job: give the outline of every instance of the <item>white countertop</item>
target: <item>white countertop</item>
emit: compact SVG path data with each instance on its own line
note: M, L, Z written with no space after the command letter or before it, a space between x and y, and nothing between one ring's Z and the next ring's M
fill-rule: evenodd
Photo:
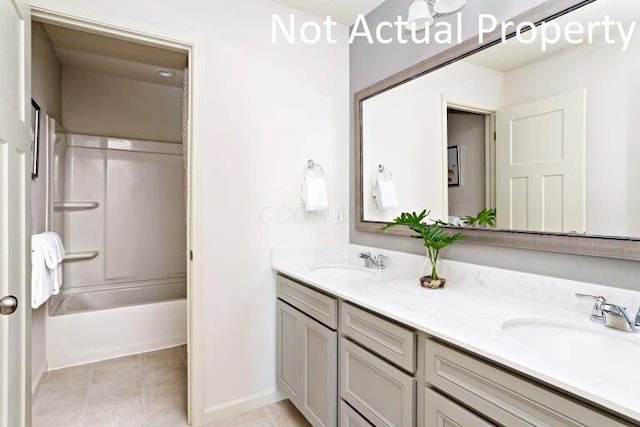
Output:
M420 287L418 280L424 270L422 257L385 251L372 250L390 255L391 261L389 268L365 280L323 279L312 273L312 269L320 266L345 264L361 265L355 254L364 248L351 245L345 248L330 248L274 252L273 269L281 273L428 334L588 400L633 419L640 420L640 335L615 331L588 321L590 304L578 303L581 310L572 310L531 300L531 294L544 292L553 301L570 300L575 290L605 295L609 299L607 291L631 304L640 300L640 293L610 289L594 285L553 279L553 286L531 290L537 286L546 286L544 277L449 262L442 268L449 280L445 289L431 290ZM533 319L568 322L584 329L601 332L608 347L606 354L610 360L602 360L603 349L588 353L568 350L566 354L549 354L549 350L554 344L554 336L549 336L547 346L531 346L517 340L503 329L503 323L512 319ZM624 353L625 360L637 359L637 367L633 369L618 361L620 354L616 354L615 341L610 345L609 336L627 341L634 354ZM487 284L494 276L496 281L509 281L511 272L515 277L515 284L528 294L516 297L518 290L511 290L509 295L496 289L505 288L504 283L492 288ZM602 343L594 342L594 347ZM624 303L611 299L615 303Z

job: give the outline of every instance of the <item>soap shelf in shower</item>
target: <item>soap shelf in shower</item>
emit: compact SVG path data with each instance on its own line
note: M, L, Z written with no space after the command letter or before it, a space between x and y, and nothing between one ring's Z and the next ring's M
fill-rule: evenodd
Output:
M98 208L100 205L100 203L96 201L55 201L54 204L54 210L89 210Z
M95 258L99 255L99 251L86 251L82 252L67 252L64 258L64 261L68 261L89 260Z

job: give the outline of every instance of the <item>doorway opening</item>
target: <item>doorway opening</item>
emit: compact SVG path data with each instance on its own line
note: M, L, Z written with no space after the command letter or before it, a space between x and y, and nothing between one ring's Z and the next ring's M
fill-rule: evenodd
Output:
M470 107L448 105L446 113L448 201L448 209L449 223L459 226L466 219L477 217L480 212L495 209L495 113Z
M50 425L52 414L99 427L103 419L112 424L114 412L131 419L139 416L147 423L157 417L188 422L190 361L189 322L191 179L190 148L191 134L191 46L135 34L128 34L34 12L32 26L32 95L42 110L40 174L32 183L33 233L50 230L60 235L66 251L61 292L45 301L32 313L33 425ZM77 405L68 404L55 393L74 394Z

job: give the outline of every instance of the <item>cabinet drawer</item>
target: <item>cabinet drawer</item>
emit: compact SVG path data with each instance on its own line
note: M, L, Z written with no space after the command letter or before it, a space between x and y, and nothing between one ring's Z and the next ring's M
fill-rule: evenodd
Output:
M374 425L378 427L413 427L415 420L415 379L393 366L344 338L340 342L340 381L341 397Z
M621 427L626 425L616 419L561 394L529 381L517 375L427 338L425 355L426 359L426 381L469 407L500 424L515 427L522 426L577 427L594 426Z
M337 300L303 285L282 276L277 276L277 297L292 305L311 317L324 324L332 329L337 329Z
M402 368L413 373L416 369L416 333L409 329L398 325L347 303L341 303L340 311L341 320L340 324L341 332L357 342Z
M425 393L425 427L439 427L448 426L471 427L495 427L495 425L488 422L469 411L456 403L433 390L427 389Z
M345 402L341 400L340 405L340 419L339 426L344 427L372 427L372 425Z

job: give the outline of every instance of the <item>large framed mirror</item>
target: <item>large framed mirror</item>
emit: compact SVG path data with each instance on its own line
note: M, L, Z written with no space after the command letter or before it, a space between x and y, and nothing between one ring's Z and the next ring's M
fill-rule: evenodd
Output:
M553 1L557 10L547 4L517 18L516 22L554 22L565 36L578 28L587 29L580 44L571 37L562 37L544 49L532 30L529 37L512 36L504 41L497 32L484 46L475 38L357 93L354 100L356 181L356 230L374 233L401 213L430 210L430 220L441 221L464 234L468 242L623 259L640 260L640 58L640 3L636 0L595 0L580 2ZM408 235L408 229L393 232ZM610 27L601 22L614 22Z

